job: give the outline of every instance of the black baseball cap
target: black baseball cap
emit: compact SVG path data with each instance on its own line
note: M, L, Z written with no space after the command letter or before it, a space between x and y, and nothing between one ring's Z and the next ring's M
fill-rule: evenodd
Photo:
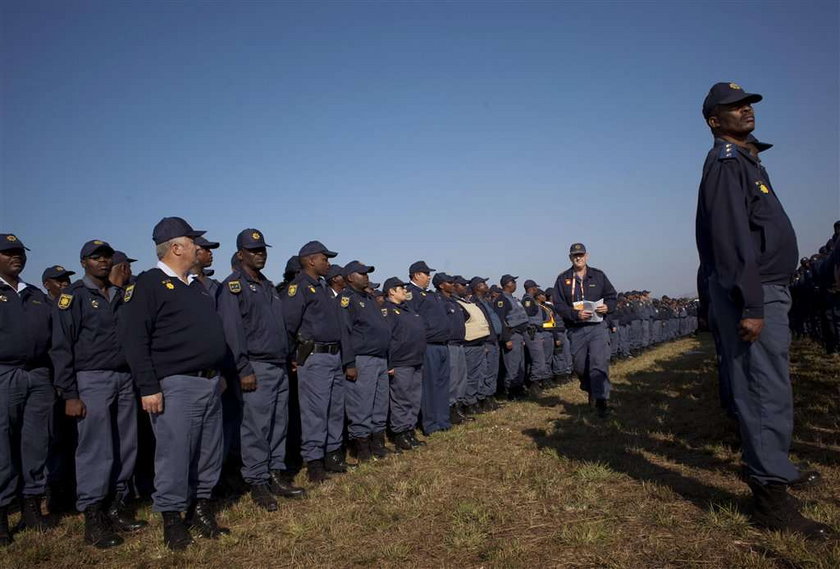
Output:
M424 273L428 274L437 270L432 268L427 265L425 261L422 260L412 263L409 268L409 276L410 276L416 273Z
M328 272L325 278L329 281L338 276L343 276L343 267L337 264L331 264Z
M437 287L439 285L446 282L450 283L454 282L454 278L448 274L441 272L437 272L434 276L432 280L433 285Z
M343 276L347 277L349 274L354 273L367 274L375 271L375 267L369 266L363 264L357 260L353 260L346 265L345 266L342 271Z
M574 243L570 246L569 255L581 254L585 254L587 251L585 246L581 243Z
M386 294L390 290L402 286L407 286L407 283L396 277L391 277L386 279L383 285L382 289Z
M286 274L290 275L301 271L301 267L299 257L296 255L292 255L287 261L284 272L284 276Z
M204 249L209 250L216 249L220 247L220 242L214 242L210 241L203 236L199 236L194 239L195 244L200 247Z
M92 240L85 243L82 247L80 253L80 260L90 256L99 251L103 253L113 255L115 250L106 242L101 240Z
M259 231L251 227L240 232L237 237L236 242L237 250L242 249L258 249L272 246L265 243L264 235Z
M375 291L378 289L381 283L371 282L369 282L369 287Z
M179 237L187 237L194 238L199 237L205 233L205 231L195 230L183 219L179 217L164 217L155 226L153 230L153 241L158 245Z
M720 105L727 105L739 102L754 103L761 101L764 98L758 94L745 92L741 86L732 82L720 82L712 86L703 103L702 111L704 118L708 119L716 107Z
M481 277L477 276L474 276L469 282L469 286L474 289L478 284L483 282L486 283L488 279L486 278Z
M29 249L25 247L23 243L16 235L12 234L0 234L0 251L10 250L15 249L22 249L28 251Z
M533 287L537 287L538 289L539 285L533 280L529 279L525 281L523 285L526 290Z
M320 241L310 241L301 248L298 255L300 258L322 253L329 258L337 257L338 253L329 250Z
M207 268L203 268L205 269L202 269L203 275L206 277L212 277L215 273L214 269Z
M56 279L64 277L68 277L72 275L77 274L73 271L67 270L62 266L58 265L54 265L45 269L42 275L42 282L48 279Z
M516 276L513 276L509 274L504 274L500 279L500 284L501 286L505 286L508 282L515 281L520 277Z
M455 275L453 278L453 282L456 284L465 286L469 285L469 281L466 280L463 276L459 275Z

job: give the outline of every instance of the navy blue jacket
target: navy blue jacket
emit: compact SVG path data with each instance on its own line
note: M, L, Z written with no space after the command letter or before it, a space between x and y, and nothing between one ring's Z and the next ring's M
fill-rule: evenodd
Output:
M424 320L406 303L398 305L387 300L385 304L386 317L391 333L389 348L389 368L413 366L423 365L426 345Z
M574 267L571 267L558 276L554 288L556 298L553 304L555 310L564 320L567 326L578 326L590 324L588 322L579 320L578 313L573 307L573 302L581 300L596 301L603 298L604 302L607 307L607 313L614 312L617 300L617 292L603 271L593 267L587 267L583 281L575 282Z
M426 342L439 344L448 342L451 331L446 305L441 295L431 291L425 291L411 282L407 288L411 295L411 299L407 301L408 305L423 318L426 332Z
M343 321L350 339L348 349L342 351L342 361L345 366L355 367L355 357L364 355L386 358L391 338L391 331L384 312L379 306L373 296L363 292L359 292L348 285L336 298L341 310Z
M798 248L793 227L771 185L768 174L757 157L752 156L748 150L718 138L705 159L699 193L696 220L696 238L701 266L707 275L713 276L742 310L742 318L763 318L763 284L775 284L788 285L798 262Z
M514 297L512 302L506 294L500 294L495 301L493 308L498 315L502 322L503 327L500 339L501 342L509 342L513 333L523 333L527 328L529 323L527 315L524 311L524 307ZM514 316L518 310L523 310L524 318L522 322L512 322L509 318L514 310ZM518 305L518 309L514 306L514 302Z
M117 331L117 314L123 303L123 290L115 286L108 288L108 297L104 296L92 281L85 277L63 290L54 308L51 356L54 366L54 385L64 399L79 399L76 372L97 370L128 371L128 365Z
M280 297L272 282L267 279L253 280L243 271L237 270L227 277L218 288L217 309L223 323L225 335L239 378L254 374L250 361L258 361L281 365L285 364L289 353L287 331L284 323L283 306Z
M161 269L154 268L139 275L134 286L126 287L123 306L119 312L118 330L134 380L142 396L160 393L160 380L173 375L186 374L204 370L224 370L230 362L226 358L228 353L222 322L215 310L205 287L196 279L187 285L177 278L167 276Z
M37 287L28 284L18 293L0 280L0 364L18 367L51 367L49 353L52 331L52 301Z
M455 296L447 297L441 293L438 293L445 304L449 323L449 334L448 341L455 343L464 343L466 332L466 315L465 311L457 301Z
M327 289L326 284L321 280L315 280L302 271L290 284L286 290L286 296L282 303L286 328L290 337L290 345L295 349L298 335L304 339L322 343L342 343L342 327L338 302Z

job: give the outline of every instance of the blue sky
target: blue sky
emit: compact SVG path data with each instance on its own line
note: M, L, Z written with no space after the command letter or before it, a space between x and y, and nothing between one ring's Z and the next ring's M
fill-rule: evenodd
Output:
M692 293L697 262L693 222L700 169L712 140L700 114L703 97L715 81L734 81L766 98L756 106L757 136L776 145L762 156L773 183L796 228L802 255L815 252L840 216L840 118L840 16L837 2L157 2L3 2L0 23L0 232L16 232L32 250L24 278L36 283L44 266L57 263L75 267L82 242L99 237L139 259L135 270L154 265L151 228L164 215L180 215L222 243L215 269L224 278L237 233L248 226L262 230L272 245L267 274L278 282L286 259L313 238L340 252L339 262L358 259L378 267L373 280L404 274L411 262L422 258L439 270L494 279L508 272L549 287L568 263L568 244L582 240L591 251L591 264L605 270L618 289L648 288L660 295Z

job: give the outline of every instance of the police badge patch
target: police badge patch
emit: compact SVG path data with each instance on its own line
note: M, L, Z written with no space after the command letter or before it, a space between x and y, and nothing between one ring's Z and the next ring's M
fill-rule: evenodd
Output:
M131 300L135 287L136 286L133 284L126 287L124 297L124 302L127 302Z
M297 284L292 284L288 286L287 294L290 298L291 297L295 296L297 292L298 286Z
M342 308L346 308L350 305L350 301L349 297L344 296L346 297L342 297L340 301L340 305Z
M228 281L228 287L231 293L235 294L239 294L241 291L241 284L239 280Z
M69 294L61 294L58 301L57 305L59 309L64 310L70 307L73 299L73 296Z

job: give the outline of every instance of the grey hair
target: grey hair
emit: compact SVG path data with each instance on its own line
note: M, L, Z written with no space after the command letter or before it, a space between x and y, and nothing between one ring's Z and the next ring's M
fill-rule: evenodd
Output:
M167 241L156 246L156 255L159 260L162 260L169 252L174 244L179 243L184 237L177 237Z

